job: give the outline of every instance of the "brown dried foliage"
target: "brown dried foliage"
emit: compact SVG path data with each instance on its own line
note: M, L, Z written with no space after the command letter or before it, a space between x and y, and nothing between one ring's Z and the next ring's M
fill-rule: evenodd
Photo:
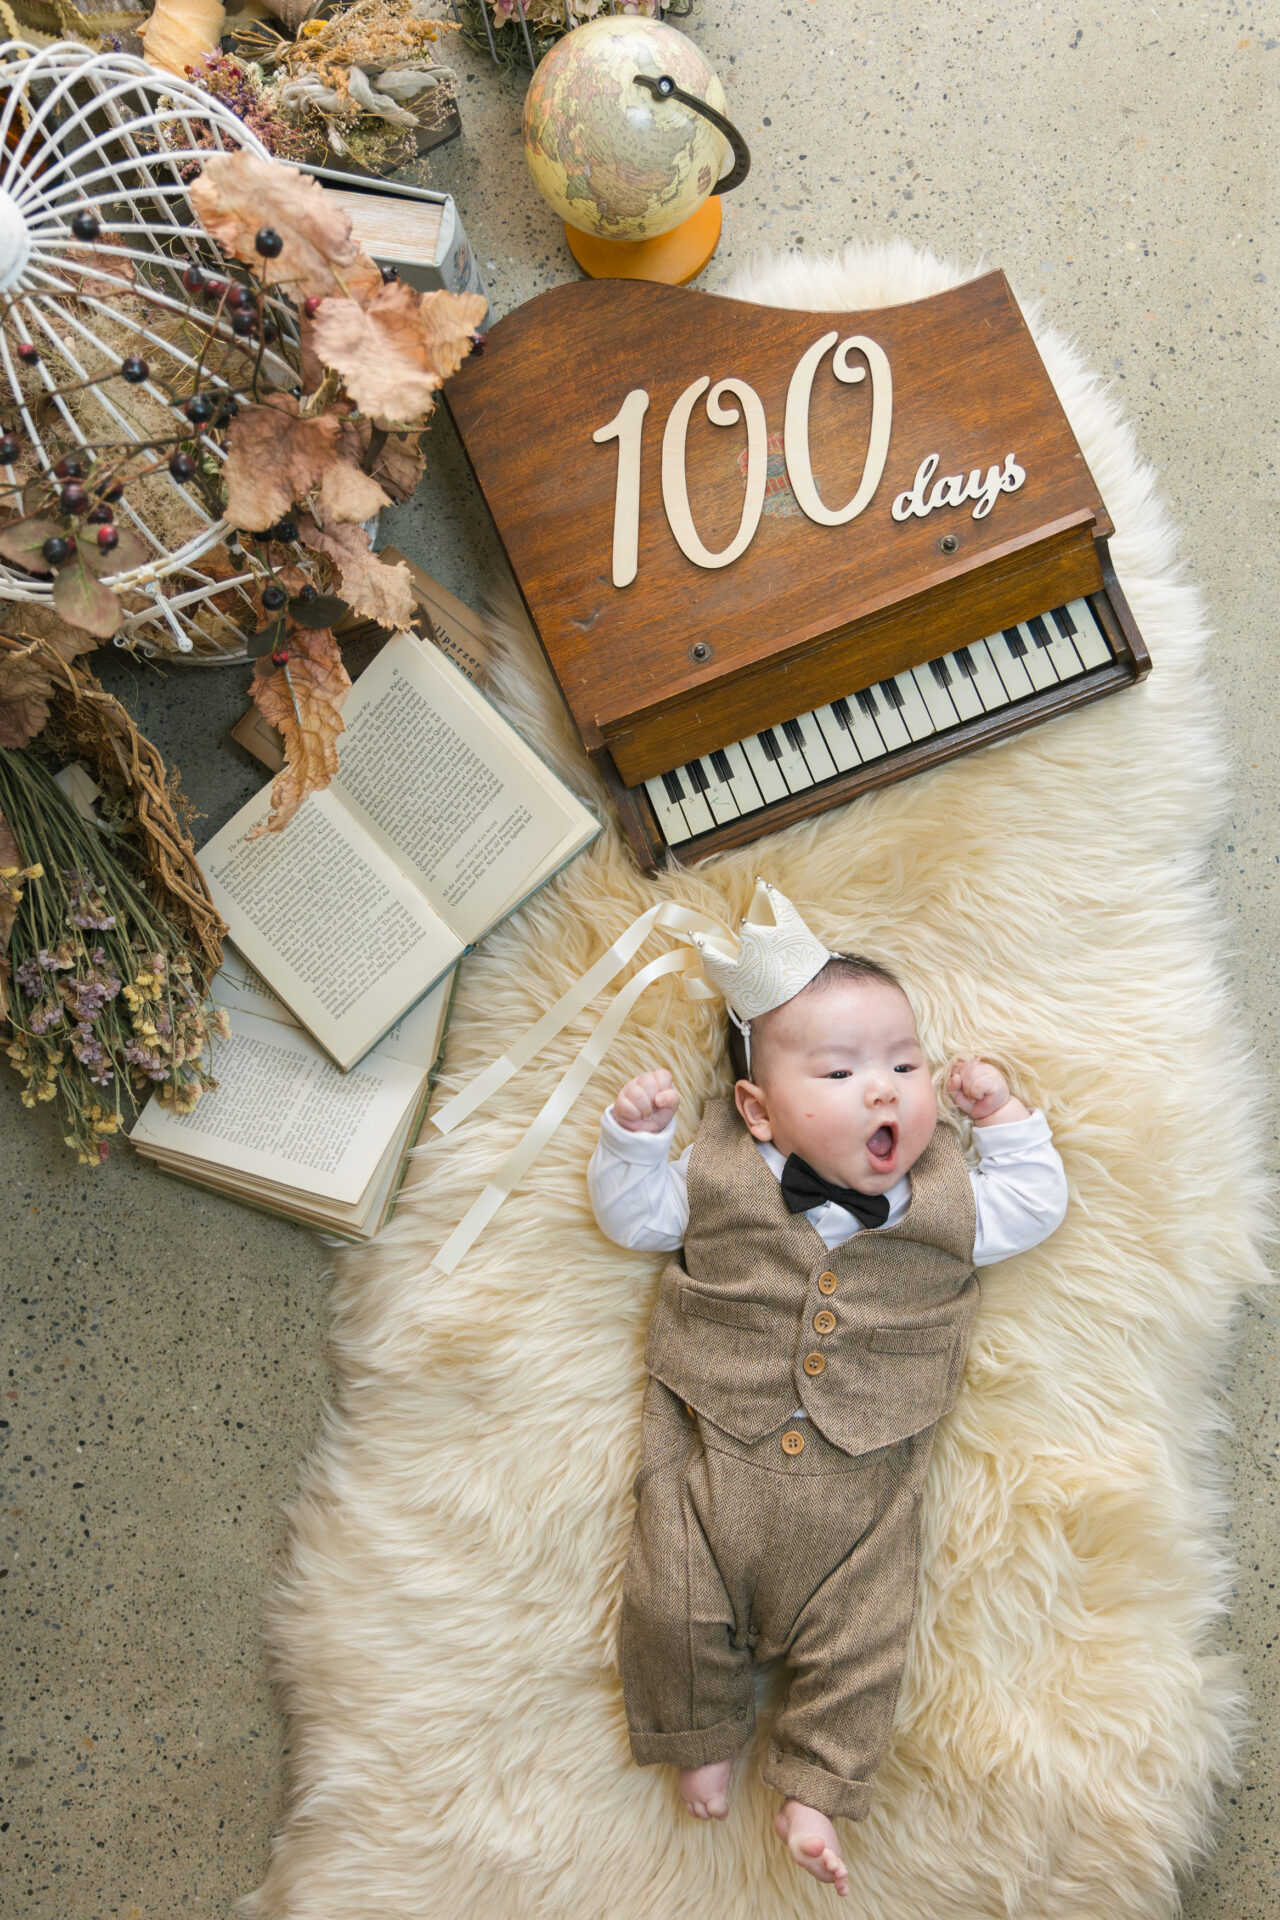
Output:
M290 637L291 657L286 666L255 676L251 695L264 718L280 732L284 742L285 764L272 785L272 811L263 831L278 831L288 823L308 794L328 786L338 768L337 738L345 728L339 710L351 684L332 633L323 629L300 629Z

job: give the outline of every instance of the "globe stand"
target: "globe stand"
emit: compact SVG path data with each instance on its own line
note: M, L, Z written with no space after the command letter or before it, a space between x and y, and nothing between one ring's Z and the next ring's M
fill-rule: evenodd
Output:
M681 286L696 277L712 258L720 238L722 219L720 198L713 193L689 218L666 232L641 241L619 241L602 238L565 224L565 236L573 256L587 277L639 279Z

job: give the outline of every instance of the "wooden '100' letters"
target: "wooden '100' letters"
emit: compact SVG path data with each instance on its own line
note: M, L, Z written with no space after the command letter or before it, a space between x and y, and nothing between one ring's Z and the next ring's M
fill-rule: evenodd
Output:
M883 347L867 336L853 335L841 342L837 330L825 333L800 357L788 386L783 440L788 481L799 507L816 524L834 527L848 523L864 510L880 483L889 446L893 403L892 372ZM767 477L767 420L761 399L749 382L731 375L714 383L704 373L689 384L673 404L663 432L661 468L662 503L673 537L690 562L707 569L725 567L739 558L754 537L763 512ZM853 350L862 353L871 371L873 402L865 459L858 489L845 506L832 510L822 500L813 475L809 428L809 410L815 371L834 345L833 374L844 384L863 382L866 370L848 360ZM732 426L745 416L747 439L745 495L739 524L732 541L717 553L707 549L695 528L687 487L687 432L693 408L704 393L707 418L716 427ZM597 444L617 439L618 455L612 547L612 580L616 588L628 586L637 574L642 438L650 397L643 387L631 389L615 417L591 436ZM738 401L737 407L723 404L726 393Z

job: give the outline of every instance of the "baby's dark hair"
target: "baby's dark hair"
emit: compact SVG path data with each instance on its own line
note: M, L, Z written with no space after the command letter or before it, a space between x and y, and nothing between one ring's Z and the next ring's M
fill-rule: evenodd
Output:
M802 994L817 992L846 981L851 982L874 980L886 983L904 992L901 983L889 969L865 956L837 953L831 956L823 967L802 990ZM750 1078L744 1037L731 1019L727 1025L729 1054L735 1080ZM765 1014L752 1023L753 1040L770 1016Z

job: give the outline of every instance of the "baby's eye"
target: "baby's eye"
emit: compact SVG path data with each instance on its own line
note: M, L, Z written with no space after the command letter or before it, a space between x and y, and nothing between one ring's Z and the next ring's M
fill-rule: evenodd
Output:
M825 1077L842 1080L851 1076L849 1070L834 1070Z
M897 1073L911 1073L917 1069L911 1064L898 1064L893 1070Z

